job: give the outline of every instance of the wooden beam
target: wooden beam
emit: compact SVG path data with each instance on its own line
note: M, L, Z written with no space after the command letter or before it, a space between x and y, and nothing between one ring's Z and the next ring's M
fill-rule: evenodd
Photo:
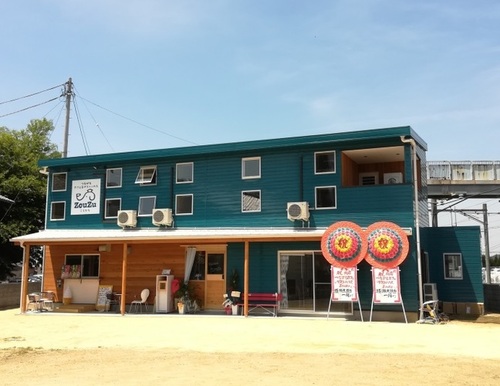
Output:
M127 267L128 249L128 245L125 241L125 243L123 243L122 260L122 283L120 307L120 311L122 316L125 314L126 310L126 294L127 272Z
M244 302L243 310L243 314L246 318L248 315L248 302L249 280L249 242L245 240L244 249L244 289L243 291L244 295L243 304Z
M20 303L21 313L26 313L27 303L26 301L28 285L29 267L30 248L31 248L29 244L23 246L23 263L22 272L21 291L20 298L21 296Z

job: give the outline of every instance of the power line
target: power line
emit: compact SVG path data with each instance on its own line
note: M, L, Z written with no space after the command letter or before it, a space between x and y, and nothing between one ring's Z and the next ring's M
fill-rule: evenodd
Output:
M101 134L113 152L115 150L108 139L100 126L100 124L98 123L86 104L84 99L80 97L80 99L82 99L83 104L88 113L91 117L94 122L94 123L99 130ZM76 104L76 100L74 98L73 103Z
M89 103L110 113L120 117L124 119L154 131L168 136L194 145L198 145L199 144L192 141L181 138L163 131L152 127L148 125L144 124L120 114L115 112L89 100L84 98L80 95L77 94L78 97Z
M53 98L44 102L39 103L22 109L9 113L2 115L0 115L0 119L1 118L15 114L21 112L46 104L58 99L60 98L58 97L54 97L56 98Z
M82 140L86 154L87 155L91 154L90 153L90 149L89 148L87 139L84 131L80 113L79 112L78 106L75 101L75 99L73 99L73 103L75 111L75 113L79 127Z
M50 91L56 88L63 86L63 84L59 84L50 88L40 91L20 97L5 101L1 102L0 101L0 105L12 102L23 99L31 97L45 92Z

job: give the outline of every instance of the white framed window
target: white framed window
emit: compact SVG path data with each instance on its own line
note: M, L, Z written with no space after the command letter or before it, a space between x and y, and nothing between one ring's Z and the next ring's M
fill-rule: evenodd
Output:
M243 158L242 161L242 179L251 179L260 178L261 176L261 158L259 157L250 157L248 158Z
M315 209L334 209L337 207L336 194L336 186L322 186L318 187L315 187Z
M322 152L314 152L314 162L315 174L331 174L336 172L336 151L324 151Z
M93 255L65 255L65 271L68 270L71 272L79 272L78 276L82 278L87 277L99 277L99 268L100 256L97 254Z
M67 189L67 175L66 171L61 173L56 173L52 174L52 190L53 192L66 191Z
M147 185L152 185L156 184L156 180L157 170L156 166L142 166L139 171L136 178L135 182L136 184Z
M118 188L122 186L122 168L110 168L106 170L106 188Z
M242 191L241 202L241 212L261 212L261 190L253 190L251 191Z
M443 253L444 275L444 279L449 280L459 280L463 279L462 256L460 253Z
M180 194L175 196L175 201L176 205L175 212L178 215L189 215L193 214L193 194Z
M50 220L53 221L60 221L65 220L65 206L66 202L64 201L53 201L55 202L51 202L51 211Z
M193 162L190 162L186 163L177 163L176 166L176 183L180 184L185 183L193 183L194 179L194 164Z
M156 196L147 196L143 197L140 197L139 199L138 216L152 216L152 214L156 204Z
M110 219L119 217L118 216L118 211L121 210L121 199L119 198L111 198L105 200L105 219Z

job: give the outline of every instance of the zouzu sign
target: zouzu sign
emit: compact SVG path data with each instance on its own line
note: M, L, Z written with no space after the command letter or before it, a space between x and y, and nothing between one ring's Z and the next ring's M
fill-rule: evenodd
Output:
M355 223L347 221L343 221L332 224L325 232L322 237L321 246L323 255L330 264L336 267L346 268L356 266L364 259L375 268L388 269L397 267L406 259L409 249L409 243L405 232L396 224L389 222L377 222L371 225L365 230Z

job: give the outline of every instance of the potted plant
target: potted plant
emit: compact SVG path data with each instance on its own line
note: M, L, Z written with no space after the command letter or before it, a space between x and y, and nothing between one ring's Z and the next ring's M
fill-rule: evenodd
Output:
M227 293L223 295L224 297L223 306L227 315L238 315L238 304L241 303L241 292L237 290L238 287L239 277L237 269L233 269L230 281L230 284L227 290Z
M227 315L238 315L238 304L240 303L241 299L241 292L237 291L231 291L230 293L222 295L224 296L224 300L222 304L224 308Z
M183 282L175 293L174 296L174 301L177 306L179 313L179 314L183 314L188 311L190 306L192 297L191 290L189 287L187 282Z

